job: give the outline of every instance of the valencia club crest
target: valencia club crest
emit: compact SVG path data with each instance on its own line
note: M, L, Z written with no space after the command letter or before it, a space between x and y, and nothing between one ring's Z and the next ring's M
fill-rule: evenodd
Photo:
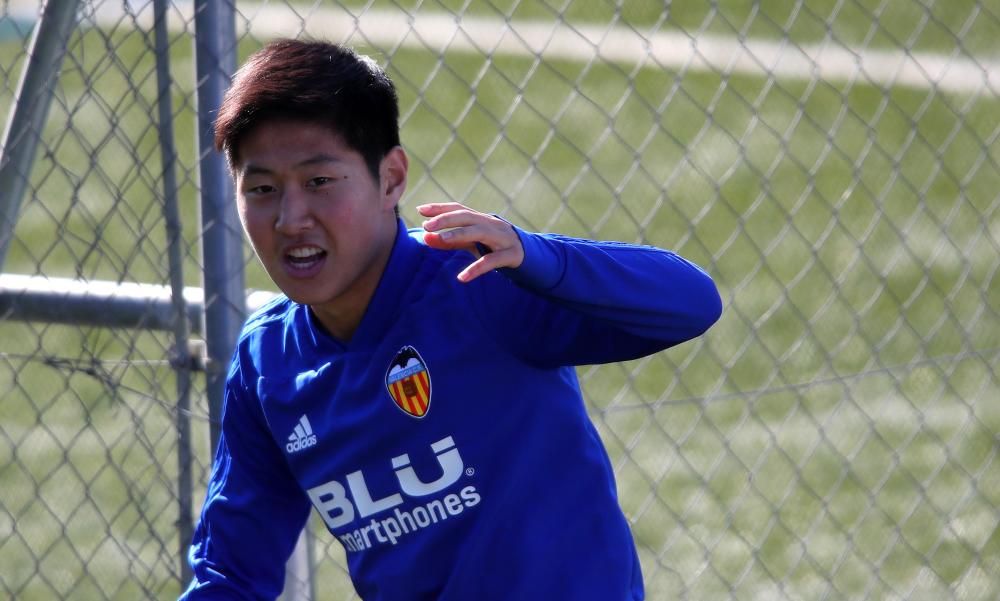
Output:
M413 346L404 346L396 355L390 364L386 376L386 387L395 404L402 410L413 417L422 418L428 411L431 398L431 391L430 374L424 361Z

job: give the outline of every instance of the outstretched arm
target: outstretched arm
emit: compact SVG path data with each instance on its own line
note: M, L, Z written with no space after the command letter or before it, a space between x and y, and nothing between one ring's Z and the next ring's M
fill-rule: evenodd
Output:
M614 361L645 355L696 337L709 328L721 315L721 301L714 283L703 270L673 252L653 247L578 239L557 235L528 233L495 216L482 214L455 202L420 206L417 210L428 219L424 222L426 244L439 248L468 250L477 258L458 275L459 280L467 283L479 278L485 279L476 296L487 327L509 346L534 356L545 351L544 363L575 364ZM505 286L494 277L482 278L497 268L516 286ZM528 291L531 295L520 294L512 288Z

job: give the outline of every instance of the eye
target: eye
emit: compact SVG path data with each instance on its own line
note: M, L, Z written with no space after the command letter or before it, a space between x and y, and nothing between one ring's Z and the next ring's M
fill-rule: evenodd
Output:
M308 180L307 186L313 188L320 187L334 180L333 178L324 176L317 176L319 177L314 177Z
M252 196L250 195L257 196L264 195L272 193L277 190L274 186L267 184L261 184L263 185L258 185L247 188L244 192L245 195Z

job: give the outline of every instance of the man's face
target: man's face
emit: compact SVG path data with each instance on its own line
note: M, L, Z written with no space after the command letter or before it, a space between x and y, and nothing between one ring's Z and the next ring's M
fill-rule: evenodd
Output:
M374 179L361 155L327 126L307 121L279 120L260 123L245 136L237 148L236 183L240 220L256 253L273 282L293 301L311 306L322 323L337 337L349 338L361 317L385 267L396 235L394 208L405 187L407 162L402 149L393 149L380 164L380 178Z

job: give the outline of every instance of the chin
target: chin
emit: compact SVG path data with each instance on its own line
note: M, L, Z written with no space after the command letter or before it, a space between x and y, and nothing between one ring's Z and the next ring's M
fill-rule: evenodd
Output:
M311 305L322 304L323 298L314 291L312 293L299 290L289 290L287 289L282 291L293 302L303 305Z

